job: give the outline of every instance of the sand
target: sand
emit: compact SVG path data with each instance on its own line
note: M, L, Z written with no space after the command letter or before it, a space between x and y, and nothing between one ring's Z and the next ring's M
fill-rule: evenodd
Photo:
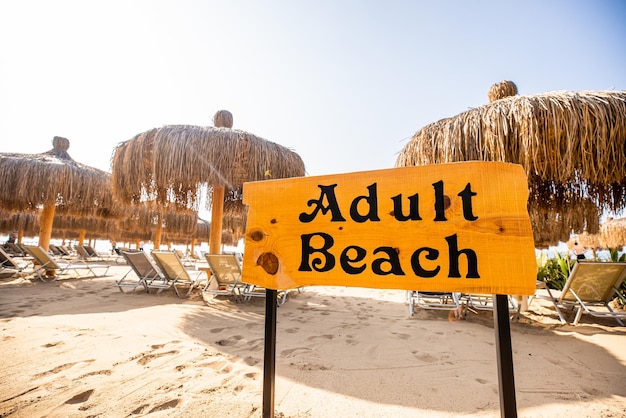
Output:
M183 300L172 291L147 294L140 291L120 293L114 281L130 270L127 266L113 265L105 278L62 278L50 284L22 278L0 279L1 373L0 417L262 417L263 397L264 299L239 304L225 297L211 299L198 292ZM468 313L465 320L449 322L447 312L421 310L409 318L404 291L335 287L312 287L290 294L286 303L278 309L274 408L276 417L500 417L500 403L492 312ZM554 309L539 299L511 326L517 408L519 417L626 417L626 329L613 321L584 316L579 326L560 325Z

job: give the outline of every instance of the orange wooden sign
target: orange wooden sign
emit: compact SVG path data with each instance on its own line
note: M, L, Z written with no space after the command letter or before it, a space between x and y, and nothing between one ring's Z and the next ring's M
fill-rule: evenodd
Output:
M532 232L527 210L528 184L522 167L514 164L491 162L464 162L353 173L244 183L243 198L248 210L243 269L243 281L271 289L281 290L312 285L330 285L432 291L451 291L473 293L531 295L535 292L536 264Z

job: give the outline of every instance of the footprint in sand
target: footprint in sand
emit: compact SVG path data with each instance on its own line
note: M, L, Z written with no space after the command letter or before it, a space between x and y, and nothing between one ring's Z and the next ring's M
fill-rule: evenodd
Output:
M45 372L37 374L32 377L37 378L38 378L46 376L52 374L56 374L68 369L81 362L73 362L71 363L67 363L63 364ZM91 359L89 360L82 361L85 362L92 362L96 360L92 359Z
M281 351L280 355L284 357L293 357L301 354L310 352L311 350L310 348L304 347L297 347L299 348L288 349Z
M289 328L284 331L285 332L290 334L293 333L297 333L299 330L299 328Z
M227 328L214 328L209 331L212 333L217 333L221 332Z
M135 410L131 411L131 415L138 415L142 413L148 406L147 403L136 408Z
M209 363L198 364L197 367L208 367L220 373L228 373L232 371L232 367L229 362L221 360L220 361L216 361Z
M155 412L173 408L177 407L180 403L182 399L173 399L171 400L163 403L156 406L149 411L148 414Z
M307 340L312 341L316 340L317 339L321 339L332 340L334 337L334 335L327 334L325 335L318 335L307 338Z
M65 404L75 404L82 403L86 402L93 393L94 391L95 390L91 389L74 396L65 402Z
M352 335L347 335L345 341L348 345L357 345L359 340Z
M154 360L163 356L177 354L180 352L177 350L173 350L166 352L162 353L148 354L141 356L137 362L137 363L141 365L145 365L153 360Z
M107 376L112 374L112 371L110 370L97 370L99 371L90 372L82 375L76 379L73 380L81 380L86 377L100 375L107 375Z
M54 347L58 345L62 345L65 343L62 341L58 341L56 342L48 343L43 345L42 347L47 348Z
M226 339L219 340L215 343L220 346L227 346L236 345L242 338L243 340L243 336L239 335L235 335Z
M428 353L421 353L418 351L412 351L411 353L417 358L422 361L429 363L433 363L437 361L437 358Z
M169 344L173 344L180 343L180 340L174 340L167 343L161 344L155 344L150 347L153 349L158 349L162 348L167 345Z
M248 356L250 357L247 357L243 360L245 364L250 365L248 366L253 366L259 363L261 360L257 358L252 357Z

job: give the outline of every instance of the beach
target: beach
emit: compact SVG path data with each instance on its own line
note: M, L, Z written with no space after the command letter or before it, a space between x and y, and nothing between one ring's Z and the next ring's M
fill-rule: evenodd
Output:
M262 417L263 402L264 298L239 303L229 298L204 296L198 290L186 298L178 298L173 290L148 294L140 289L122 294L114 283L131 269L126 265L112 265L106 277L71 278L67 275L50 284L27 278L0 278L0 322L2 334L0 417L197 417ZM468 312L464 320L450 321L446 311L420 310L410 318L404 291L340 287L306 287L302 292L292 291L277 312L276 370L274 405L275 417L500 417L500 406L495 336L492 312ZM519 417L626 417L626 329L612 320L584 316L578 326L562 325L549 301L535 300L511 327L517 408Z

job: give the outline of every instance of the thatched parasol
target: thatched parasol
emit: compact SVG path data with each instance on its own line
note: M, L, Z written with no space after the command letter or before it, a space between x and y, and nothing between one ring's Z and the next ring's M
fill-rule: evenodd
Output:
M17 211L32 210L41 207L39 245L47 250L50 240L55 209L60 208L66 213L72 213L84 215L109 215L113 206L111 191L110 175L102 170L78 163L71 158L67 151L69 147L69 139L56 136L52 140L53 150L39 154L28 154L6 153L0 154L0 207L9 211Z
M601 229L601 239L603 243L606 248L623 248L626 244L626 218L621 218L617 219L611 219L602 224Z
M597 231L597 219L585 217L603 211L617 212L626 208L626 91L560 92L499 98L518 89L503 81L501 88L493 88L493 102L426 126L416 133L403 149L397 159L396 166L405 166L475 160L508 162L521 164L527 172L530 191L529 212L538 211L537 216L550 211L555 219L569 218L573 223L568 229L583 224L589 234ZM579 210L588 199L598 208L594 211ZM546 233L543 227L533 224L535 236ZM562 238L559 231L556 235L545 238L554 243Z
M126 218L117 220L117 227L119 234L124 236L125 239L146 240L153 240L155 248L159 248L162 240L186 241L195 234L198 216L197 212L189 210L174 212L169 212L158 206L145 203L133 205L127 210Z
M143 132L117 146L112 159L113 185L115 194L123 201L137 203L149 200L170 208L199 209L204 197L203 191L208 186L212 212L210 246L210 252L220 253L221 243L222 218L225 190L239 190L244 182L278 178L305 176L304 162L296 153L284 147L243 131L230 128L232 117L229 112L219 111L215 117L216 128L184 125L170 125Z

